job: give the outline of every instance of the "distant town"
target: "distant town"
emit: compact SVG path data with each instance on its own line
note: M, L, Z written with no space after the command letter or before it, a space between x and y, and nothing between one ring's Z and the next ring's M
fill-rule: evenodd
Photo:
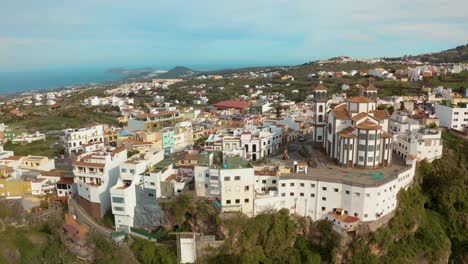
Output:
M92 261L99 257L99 242L88 243L92 233L124 246L132 238L158 244L171 244L178 263L199 263L214 256L233 239L222 224L239 215L251 219L267 213L287 211L289 215L328 225L336 237L337 244L344 246L361 237L386 227L399 212L399 194L408 190L418 181L417 172L420 164L429 164L442 158L447 151L444 134L465 141L468 135L468 63L423 63L416 60L386 61L382 59L355 59L344 56L297 66L279 67L264 67L256 69L182 73L176 78L154 78L102 86L96 85L50 91L28 92L0 100L0 203L13 213L2 220L2 226L19 226L46 219L60 210L60 238L70 255L82 261ZM215 220L203 221L201 214L211 215ZM335 255L345 259L346 253L337 251ZM128 253L129 263L135 258Z

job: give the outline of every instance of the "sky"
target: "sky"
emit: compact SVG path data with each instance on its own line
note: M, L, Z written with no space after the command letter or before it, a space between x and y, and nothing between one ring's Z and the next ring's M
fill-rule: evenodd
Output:
M319 1L305 0L234 0L230 1L216 0L172 0L168 1L152 0L28 0L0 0L0 71L8 71L86 67L151 67L162 70L175 65L192 66L196 69L206 67L236 65L292 65L342 55L361 57L397 56L438 51L468 43L468 0L396 0L390 1L372 0L356 0L352 1L336 0Z

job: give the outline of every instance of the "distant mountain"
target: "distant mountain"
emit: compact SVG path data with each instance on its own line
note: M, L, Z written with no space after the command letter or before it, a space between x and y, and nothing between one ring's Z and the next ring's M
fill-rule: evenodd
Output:
M439 52L417 55L412 55L394 58L384 58L388 61L399 60L404 60L406 59L411 60L415 60L423 62L436 63L455 63L468 62L468 44L462 45L455 48Z
M198 73L198 71L195 71L189 68L182 66L176 66L176 67L164 73L158 74L158 78L166 79L170 79L183 78L191 77Z

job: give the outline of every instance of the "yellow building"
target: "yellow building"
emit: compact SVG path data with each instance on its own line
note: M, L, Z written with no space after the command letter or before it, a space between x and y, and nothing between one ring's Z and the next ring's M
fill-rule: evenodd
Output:
M11 176L15 170L13 168L6 166L0 166L0 196L10 197L19 196L23 196L27 194L31 194L31 181L25 181L21 179L17 179Z
M119 134L119 133L121 129L117 129L114 127L110 127L107 125L103 125L104 131L104 142L106 145L115 146L113 147L117 146L117 142Z
M55 165L54 160L44 156L36 156L28 155L27 157L23 157L21 160L20 166L18 166L22 169L31 170L38 170L49 171L54 169Z
M140 115L128 120L128 127L130 131L134 131L143 130L151 132L161 131L160 130L166 127L173 127L177 123L183 121L183 117L179 115L179 113L172 111L163 111L165 112L160 112L156 114L144 114Z

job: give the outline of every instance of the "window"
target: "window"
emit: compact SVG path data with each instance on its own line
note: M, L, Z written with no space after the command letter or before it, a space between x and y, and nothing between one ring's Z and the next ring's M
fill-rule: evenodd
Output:
M364 214L364 218L367 218L368 216L368 214Z
M117 203L124 203L124 198L120 197L112 197L112 202Z
M124 168L123 167L121 171L123 172L121 173L126 173L128 171Z
M211 177L210 176L208 173L204 176L207 178Z
M285 193L281 193L282 198L283 197L286 196Z
M290 186L293 187L296 185L294 183L290 183Z
M311 197L314 198L315 196L315 194L313 193L311 193Z
M124 208L122 207L114 207L114 211L124 211Z
M245 204L246 203L249 203L249 199L244 199Z
M276 184L276 180L272 180L272 184Z
M323 207L321 208L323 212L324 211L326 210L326 207Z
M366 197L370 197L370 193L366 193Z
M266 180L262 180L262 183L265 184L266 184Z
M349 195L350 193L350 191L348 190L346 190L346 194Z
M375 151L375 146L373 145L368 145L368 151Z
M311 187L314 188L315 188L315 184L311 184Z
M358 146L358 150L361 151L366 151L366 146L362 144L359 144Z
M249 191L249 186L245 186L244 189L245 191Z
M362 140L366 140L367 139L367 135L364 133L359 133L359 139Z
M290 196L294 196L294 193L292 192L290 192Z
M226 204L231 204L231 200L226 200Z
M150 182L150 185L154 186L156 184L154 182Z
M346 210L345 209L344 214L348 214L348 211Z
M282 182L281 187L285 187L286 185L287 184L283 183Z
M240 202L240 199L236 199L235 202L237 204L241 203Z
M130 173L133 174L135 173L135 170L134 169L130 169Z
M300 193L300 197L301 195L303 198L304 194L305 193Z
M240 180L240 176L235 176L234 179L235 181L239 181Z
M373 162L373 157L368 157L368 162Z
M327 191L327 187L322 187L323 192L324 191Z
M230 181L230 177L224 177L224 181Z
M334 188L334 192L338 192L340 190L338 188Z
M300 187L304 187L306 185L304 183L300 183Z
M322 197L322 201L326 201L326 197Z
M363 156L359 156L359 161L362 162L364 161L364 157Z
M359 192L355 192L355 195L359 197L360 195L360 193Z
M354 213L354 216L357 217L358 217L358 213Z

